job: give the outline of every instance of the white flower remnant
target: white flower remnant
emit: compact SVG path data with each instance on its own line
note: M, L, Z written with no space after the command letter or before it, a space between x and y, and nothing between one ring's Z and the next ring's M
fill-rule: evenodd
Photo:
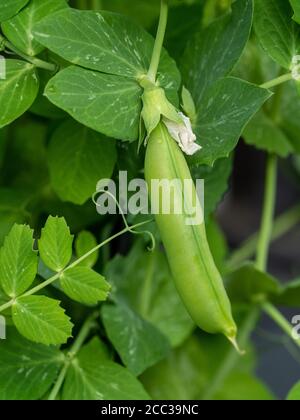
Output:
M179 116L180 116L182 120L182 124L177 123L170 120L164 117L163 121L172 137L179 145L183 152L190 156L193 155L203 148L196 143L196 136L193 132L190 119L186 116L183 113L179 112Z

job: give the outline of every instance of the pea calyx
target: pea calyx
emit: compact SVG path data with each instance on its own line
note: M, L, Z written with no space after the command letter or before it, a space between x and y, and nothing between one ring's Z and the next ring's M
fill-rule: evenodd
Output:
M192 155L201 150L201 146L196 143L196 136L193 131L190 118L180 111L168 100L164 89L151 82L146 76L140 80L140 85L144 88L144 92L142 96L143 107L141 115L146 131L145 143L147 143L151 135L162 120L172 138L177 142L183 152L188 155Z

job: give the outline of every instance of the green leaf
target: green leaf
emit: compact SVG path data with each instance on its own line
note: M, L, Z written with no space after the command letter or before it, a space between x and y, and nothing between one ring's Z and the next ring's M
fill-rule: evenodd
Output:
M279 125L282 130L288 137L293 146L294 150L298 155L300 152L300 141L299 137L300 127L300 96L296 91L293 81L282 86L283 91L281 100L280 105L280 112Z
M280 285L277 280L272 277L272 276L257 269L253 263L246 263L229 275L227 286L227 290L232 301L237 302L259 302L271 295L277 295L280 291Z
M291 390L288 395L287 400L298 401L300 400L300 382L298 382Z
M48 154L48 161L52 186L60 198L65 201L70 201L76 204L82 204L92 197L96 190L97 182L101 179L111 178L117 157L114 140L108 139L84 126L77 123L72 120L68 120L61 125L54 133L50 142ZM64 179L63 183L60 181Z
M267 401L274 400L274 397L269 390L266 385L252 374L247 373L243 372L239 372L232 375L228 378L225 381L223 388L215 395L214 399L218 401L226 400L229 401Z
M97 241L93 234L91 232L87 231L81 231L78 235L76 239L75 244L76 256L79 258L85 255L97 246ZM99 257L99 250L98 250L83 260L79 265L91 268L95 265Z
M165 38L165 42L166 48L172 57L179 61L180 61L188 42L199 28L203 16L204 2L201 1L194 4L179 4L169 9L168 26Z
M115 363L108 361L95 359L90 350L83 348L76 359L72 363L67 374L63 389L62 400L147 400L150 398L139 381L126 369Z
M56 119L62 119L67 117L67 115L64 111L57 107L52 104L44 94L46 86L49 81L54 75L47 70L42 69L38 69L38 75L40 83L39 93L36 99L31 107L29 111L34 114L45 118ZM51 59L52 62L52 56Z
M138 137L141 106L141 98L142 91L137 82L123 77L104 74L87 70L74 66L70 66L60 72L53 78L49 82L46 88L45 93L47 97L52 103L70 114L74 119L87 126L108 136L123 140L135 141Z
M144 320L127 306L122 303L117 305L105 305L102 309L101 313L106 332L109 339L113 344L123 362L133 374L137 376L156 363L166 357L170 349L169 343L164 335L151 324Z
M98 363L102 361L111 361L112 357L112 355L106 344L102 341L96 336L95 335L86 345L81 348L80 353L81 358L85 359L86 360L92 360L96 363Z
M141 28L125 16L107 12L78 11L74 9L65 9L46 18L36 26L35 35L38 40L49 49L72 63L86 68L100 71L104 73L127 77L131 79L138 79L148 71L154 43L153 38ZM160 84L170 90L177 90L180 80L180 76L174 61L163 50L158 76Z
M110 288L109 284L105 280L105 278L91 269L87 267L75 267L65 271L60 277L60 283L63 290L70 298L81 303L89 305L95 305L99 302L107 299Z
M274 295L271 299L273 303L279 306L284 306L298 308L300 305L300 280L298 279L284 285L278 295Z
M151 323L163 333L169 340L172 346L178 346L185 340L194 328L194 324L183 305L175 287L165 255L161 250L157 249L151 253L145 249L144 241L138 241L129 253L127 257L118 256L109 262L105 274L110 284L112 284L112 297L120 303L124 302L144 319Z
M0 129L0 169L2 169L4 159L7 145L8 139L8 133L7 129Z
M233 161L232 157L221 159L217 160L212 167L204 165L200 166L196 166L192 167L192 173L194 179L204 179L204 203L205 217L209 216L214 211L228 189L229 179L232 171Z
M213 22L210 26L199 31L192 39L188 45L182 60L182 66L184 82L193 95L197 109L202 103L207 89L219 79L229 74L240 57L249 37L252 23L253 8L253 4L252 0L240 0L233 3L232 8L232 13Z
M253 145L259 149L277 153L280 156L284 157L292 151L300 152L298 131L300 130L300 98L295 88L295 83L292 81L281 85L280 98L278 102L278 113L274 119L274 109L271 109L276 105L272 100L256 115L252 119L244 130L243 136L246 142ZM277 77L280 71L280 67L268 56L258 44L252 41L249 42L236 70L235 74L242 78L255 83L260 84Z
M154 400L179 400L200 399L201 393L205 385L209 379L209 375L207 371L208 363L205 350L201 348L201 346L196 338L193 335L184 345L174 350L168 358L155 366L149 369L141 376L141 380L146 389Z
M73 326L65 312L60 306L60 302L56 300L43 296L28 296L18 298L12 308L12 315L13 321L16 327L21 334L28 339L35 342L47 345L58 345L66 343L66 342L71 335Z
M0 252L0 281L3 288L7 295L14 298L27 290L35 279L37 272L38 259L37 254L33 249L34 242L33 233L29 226L23 225L14 225L14 226L5 240L4 245Z
M32 64L17 60L9 59L5 60L6 66L6 78L3 80L0 79L0 109L2 110L0 116L0 128L4 127L22 115L32 104L38 94L39 84L36 72L35 66Z
M2 0L1 2L0 17L0 22L2 22L8 19L16 14L27 4L29 0Z
M254 24L256 34L262 46L274 61L278 63L283 67L287 69L291 69L292 61L293 57L300 53L300 27L291 20L293 12L288 0L256 0L255 6L255 15Z
M27 195L27 202L33 200L35 195L40 193L40 191L47 188L49 184L49 179L47 167L46 153L47 135L47 127L42 121L34 120L28 118L23 120L21 124L14 124L12 128L10 125L10 139L3 170L10 185L17 187L16 196L20 194L19 190L24 190L22 196Z
M192 336L180 347L173 350L169 357L155 366L147 370L141 377L142 382L153 399L160 400L201 400L208 391L211 399L215 399L215 394L223 389L226 393L226 386L223 382L234 375L243 372L248 373L254 371L254 356L251 346L247 349L247 353L242 359L224 338L218 335L211 335L200 333ZM239 323L240 329L244 326ZM216 376L218 380L216 384L215 380Z
M271 118L265 113L262 111L257 113L246 127L243 133L243 137L247 144L253 145L260 150L264 150L271 154L276 154L281 157L286 157L294 150L289 140L281 129L277 127Z
M8 300L7 296L3 290L2 291L2 287L0 287L0 305L6 304Z
M273 61L265 52L259 43L254 38L249 40L245 49L237 65L234 70L233 74L237 77L259 85L271 80L275 79L278 75L280 71L280 66Z
M0 245L2 245L4 239L9 233L15 223L19 223L20 224L25 223L28 217L28 213L26 212L26 208L29 199L28 195L25 191L15 188L0 188Z
M141 28L125 16L107 12L80 11L73 9L65 9L46 18L36 25L35 36L40 42L52 51L74 64L105 73L136 79L146 74L149 68L154 42L153 38ZM170 90L177 90L180 82L180 76L174 61L163 51L158 75L160 84Z
M0 400L37 400L43 397L50 387L56 378L60 368L64 361L64 356L57 348L36 344L26 340L10 327L7 332L7 339L1 342L0 361Z
M45 48L36 41L32 32L34 25L46 16L68 6L65 0L31 0L28 6L24 9L16 16L15 16L3 23L1 27L4 34L18 49L28 55L34 56L40 53Z
M298 0L290 0L290 2L294 10L294 14L293 19L300 24L300 4Z
M44 207L44 211L48 214L56 214L65 218L68 222L71 231L75 231L77 232L82 230L89 226L99 223L99 215L95 209L95 204L91 201L81 206L72 204L67 202L62 202L59 198L53 197L53 199L47 203Z
M45 265L54 271L58 272L64 269L70 261L72 256L72 248L73 236L72 236L64 218L55 217L49 216L44 228L42 230L41 238L38 242L40 255Z
M212 165L218 158L228 157L231 152L236 146L242 132L245 126L261 107L266 100L271 97L271 92L239 79L229 77L221 79L212 86L207 92L198 109L198 116L195 125L195 133L197 136L197 143L202 146L202 150L192 157L189 161L193 164L203 164Z

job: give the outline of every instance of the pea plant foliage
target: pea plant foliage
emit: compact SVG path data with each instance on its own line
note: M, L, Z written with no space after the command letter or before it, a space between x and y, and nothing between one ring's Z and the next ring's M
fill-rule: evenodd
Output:
M248 399L275 400L279 395L256 374L257 351L250 339L263 313L273 320L279 339L299 359L300 336L299 331L300 282L297 278L285 283L269 274L268 257L271 242L291 229L300 221L299 205L275 218L278 161L291 162L299 177L300 129L300 4L298 0L53 0L1 0L0 13L0 371L0 400L134 400L169 399L173 400ZM120 171L126 171L128 179L180 176L205 181L205 224L198 229L184 226L183 219L140 214L99 215L94 204L97 181L110 178L118 184ZM230 249L215 216L219 204L230 187L230 177L234 168L234 154L240 140L266 155L266 174L261 226L256 234L235 250ZM287 378L286 399L300 400L299 385ZM281 307L295 308L295 316L292 321L282 314Z

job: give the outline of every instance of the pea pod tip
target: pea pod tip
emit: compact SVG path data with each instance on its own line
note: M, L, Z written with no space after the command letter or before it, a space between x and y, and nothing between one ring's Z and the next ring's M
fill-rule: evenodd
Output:
M246 353L246 351L245 350L241 350L237 341L235 337L227 337L230 342L236 350L240 356L244 356Z

